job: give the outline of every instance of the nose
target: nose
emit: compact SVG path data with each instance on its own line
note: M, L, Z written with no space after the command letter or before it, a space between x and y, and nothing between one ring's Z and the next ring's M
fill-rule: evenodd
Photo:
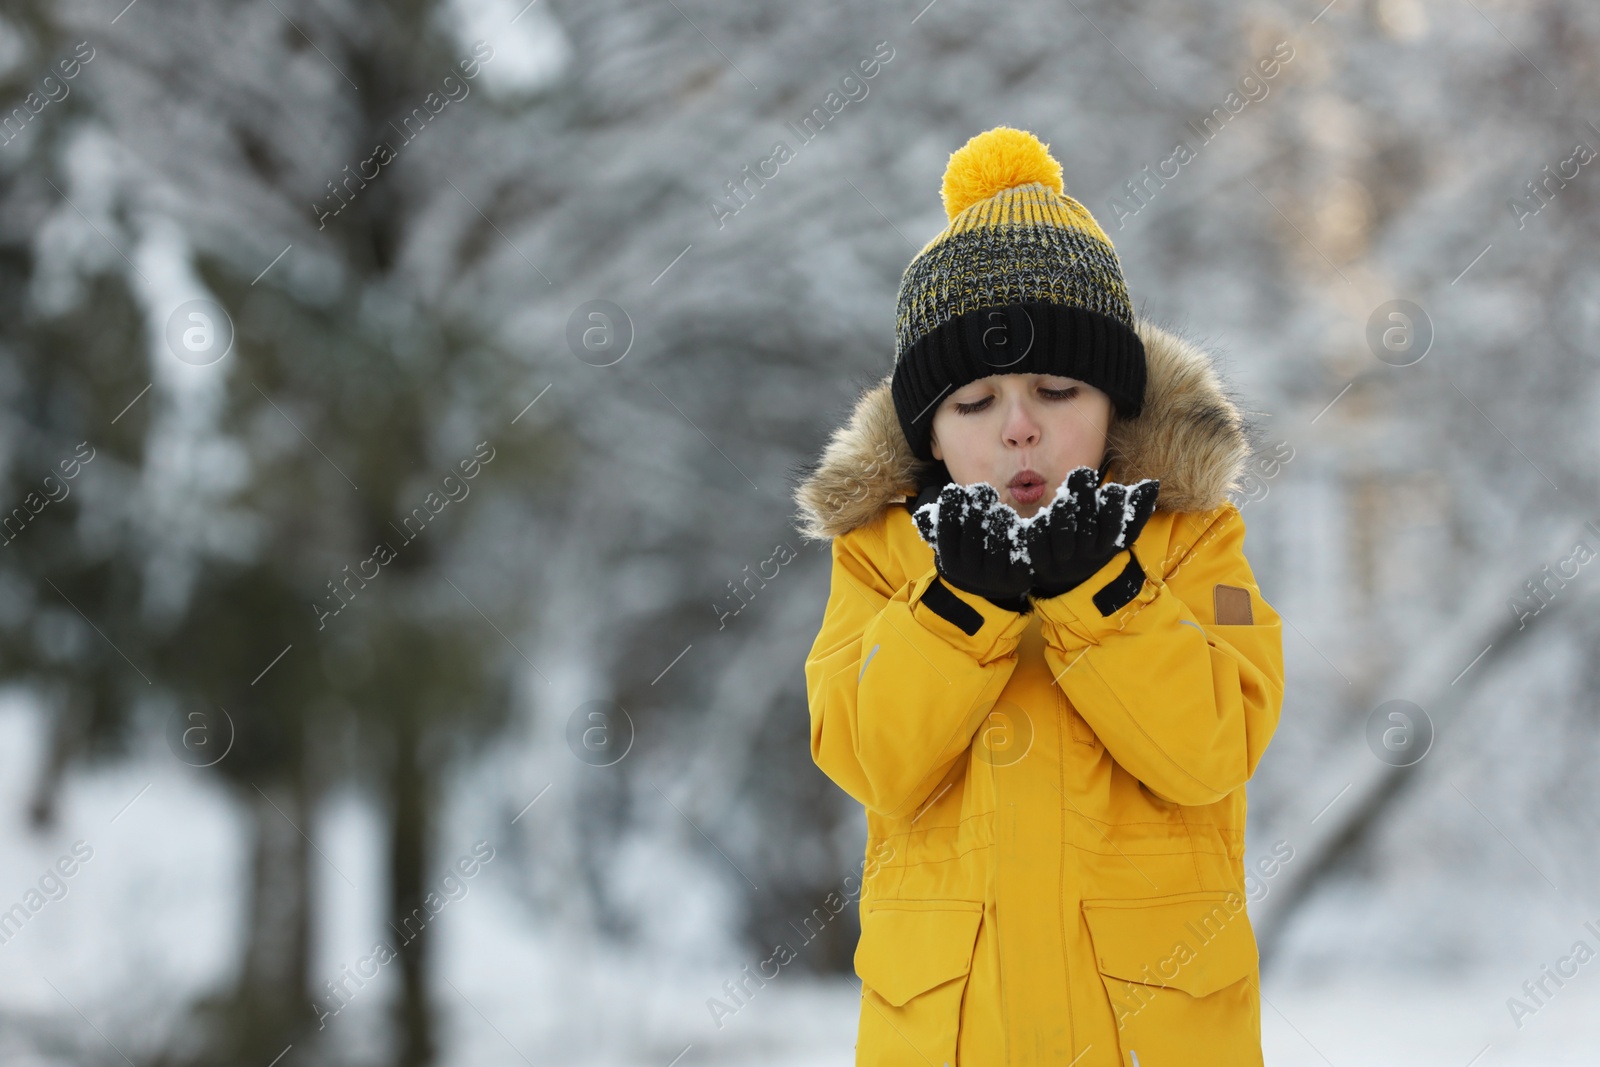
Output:
M1014 447L1030 447L1038 444L1041 432L1038 423L1030 415L1025 404L1019 404L1013 406L1004 426L1003 435L1007 445Z

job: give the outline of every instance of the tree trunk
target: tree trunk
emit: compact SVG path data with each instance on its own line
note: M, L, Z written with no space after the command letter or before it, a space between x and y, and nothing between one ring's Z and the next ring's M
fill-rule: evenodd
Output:
M392 830L390 860L391 924L401 939L398 948L402 988L397 1020L400 1039L397 1067L426 1067L435 1057L432 1011L428 999L427 981L432 935L427 907L424 871L428 850L431 783L422 762L420 728L415 714L406 709L396 717L394 761L391 776Z
M309 989L310 931L310 844L300 831L306 829L311 805L303 769L295 763L289 780L253 782L245 796L251 821L252 838L247 899L245 903L245 945L231 995L197 1005L209 1033L194 1061L220 1064L266 1062L291 1043L300 1042L313 1019Z

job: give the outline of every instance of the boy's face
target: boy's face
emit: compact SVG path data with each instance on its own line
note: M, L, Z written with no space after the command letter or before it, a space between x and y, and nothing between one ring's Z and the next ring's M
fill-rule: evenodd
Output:
M1098 468L1105 456L1106 437L1112 414L1111 398L1100 389L1073 378L1055 375L1008 373L978 379L947 395L933 416L931 447L934 457L943 461L957 484L987 482L998 490L1001 500L1026 518L1047 504L1071 470L1080 464Z

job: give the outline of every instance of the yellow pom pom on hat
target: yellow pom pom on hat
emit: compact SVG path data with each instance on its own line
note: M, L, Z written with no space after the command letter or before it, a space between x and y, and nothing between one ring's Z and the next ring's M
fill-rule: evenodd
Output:
M1086 207L1065 192L1062 167L1034 133L1000 125L973 137L949 156L940 191L949 225L919 251L903 274L897 296L895 365L891 390L899 420L914 454L931 462L929 438L936 400L976 379L1002 373L1040 373L1075 377L1107 392L1119 417L1135 417L1142 408L1145 385L1145 357L1119 261L1111 242Z
M1022 185L1040 183L1060 195L1064 190L1061 165L1049 154L1047 146L1031 133L1002 126L971 138L964 146L951 154L944 175L941 193L947 216L951 219L976 202L989 199L997 193Z

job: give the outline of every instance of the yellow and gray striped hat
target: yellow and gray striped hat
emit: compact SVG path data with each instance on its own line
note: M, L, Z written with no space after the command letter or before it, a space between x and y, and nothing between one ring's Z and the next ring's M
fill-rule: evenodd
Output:
M1133 417L1142 409L1146 378L1144 345L1135 331L1133 314L1120 263L1109 238L1082 204L1064 193L1061 166L1033 133L1000 125L975 136L949 156L941 196L950 224L918 252L902 275L897 298L895 363L891 391L901 426L915 456L931 461L929 439L936 403L948 393L978 378L1007 373L1046 373L1078 378L1107 392L1118 415Z

